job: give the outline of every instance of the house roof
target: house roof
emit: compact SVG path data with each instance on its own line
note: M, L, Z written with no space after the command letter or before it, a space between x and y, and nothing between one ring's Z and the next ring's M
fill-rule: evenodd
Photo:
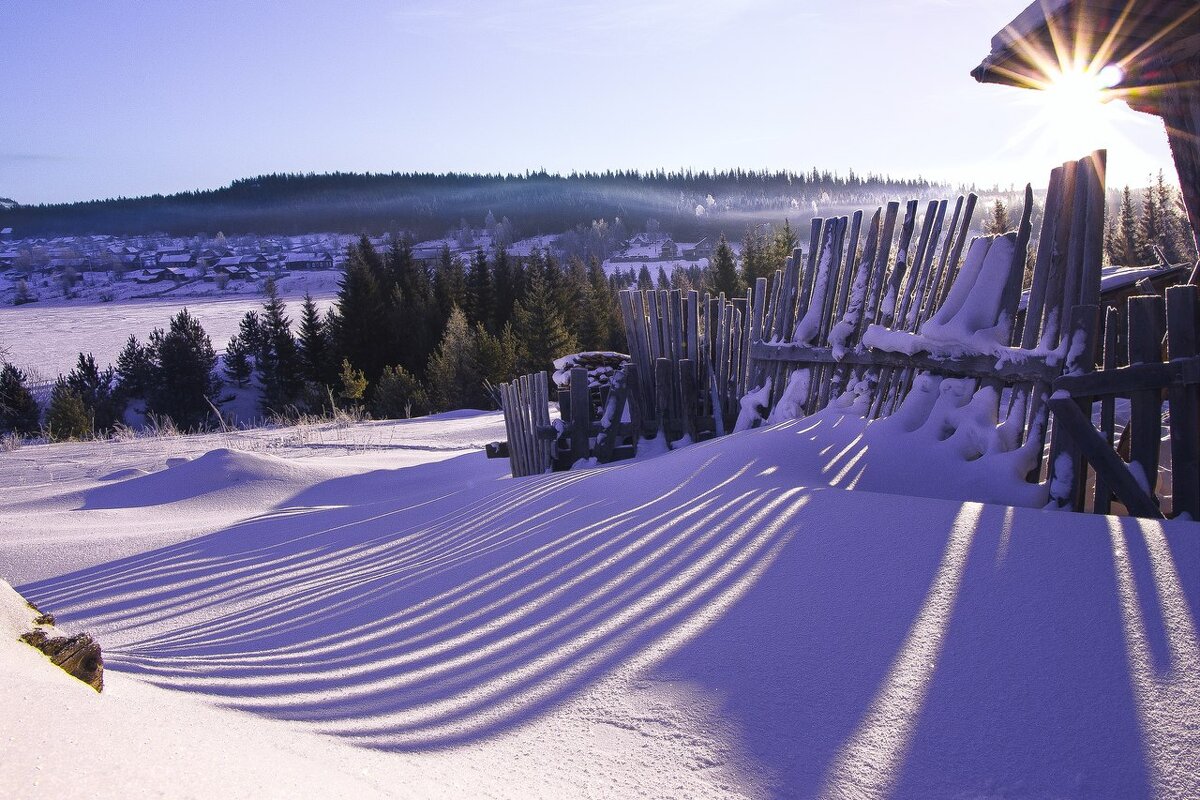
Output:
M192 259L191 254L171 254L167 255L163 255L159 260L159 264L163 265L174 264L186 264L191 263Z
M1096 71L1111 64L1121 68L1121 77L1115 89L1136 108L1149 103L1150 91L1171 82L1162 69L1200 52L1200 4L1193 0L1037 0L992 38L990 54L971 73L977 81L1028 88L1043 88L1063 66Z

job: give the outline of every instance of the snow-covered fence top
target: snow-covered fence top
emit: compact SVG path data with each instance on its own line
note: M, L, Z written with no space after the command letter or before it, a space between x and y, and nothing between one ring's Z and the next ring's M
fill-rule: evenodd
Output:
M1028 185L1018 231L967 240L977 197L958 197L951 213L947 201L929 201L921 218L919 202L910 200L901 219L899 202L877 210L867 225L863 214L813 222L806 264L799 248L771 281L759 279L751 293L750 369L739 428L813 414L833 404L873 419L897 412L916 385L921 390L912 403L932 402L942 380L968 381L972 390L959 393L969 405L975 392L985 391L999 435L993 445L1015 456L1031 481L1050 480L1052 496L1063 505L1082 495L1080 474L1069 470L1075 444L1057 434L1051 444L1050 474L1043 476L1043 449L1048 426L1047 395L1068 362L1076 369L1091 369L1091 363L1077 357L1098 312L1103 229L1105 154L1101 151L1052 171L1023 322L1016 324L1031 232L1033 193Z

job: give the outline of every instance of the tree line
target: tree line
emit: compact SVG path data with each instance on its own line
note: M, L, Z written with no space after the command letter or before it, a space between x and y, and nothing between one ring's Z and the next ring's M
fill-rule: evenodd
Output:
M928 180L816 170L805 172L736 170L719 171L615 171L556 174L540 171L514 175L448 173L334 174L274 174L239 180L219 189L140 197L0 208L0 227L12 227L22 237L98 234L190 234L197 231L297 235L314 231L345 232L407 230L419 239L436 237L455 227L462 218L480 218L489 211L521 221L522 235L570 230L581 220L620 218L639 228L649 218L659 218L679 236L717 235L722 212L760 214L765 218L778 218L797 204L807 208L810 202L859 202L863 197L893 194L921 195L935 187ZM710 212L698 216L696 206Z

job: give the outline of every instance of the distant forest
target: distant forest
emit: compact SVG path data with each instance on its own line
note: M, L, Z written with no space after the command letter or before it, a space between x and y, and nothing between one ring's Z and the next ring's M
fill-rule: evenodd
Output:
M187 235L199 232L232 234L295 235L314 232L373 233L405 230L418 240L442 236L465 219L480 221L490 211L496 218L509 217L520 236L557 233L591 220L620 218L633 229L654 217L677 237L697 237L768 221L811 216L813 206L867 206L898 197L922 197L945 193L946 187L921 179L899 179L878 175L836 174L815 169L807 173L738 170L716 172L616 171L562 175L539 172L511 175L390 173L274 174L239 180L216 190L59 204L0 207L0 228L11 226L19 237L40 237L95 234L138 235L156 233Z

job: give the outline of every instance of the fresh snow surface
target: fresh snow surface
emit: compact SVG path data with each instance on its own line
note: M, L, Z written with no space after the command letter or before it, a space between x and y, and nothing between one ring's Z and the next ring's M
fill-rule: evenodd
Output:
M87 303L41 302L18 306L0 306L0 351L7 352L2 357L43 380L51 380L73 367L80 352L93 354L101 368L113 363L131 333L144 343L154 327L166 328L172 316L184 308L199 319L217 351L223 351L230 338L237 333L241 319L248 310L260 311L266 298L260 291L245 294L201 296L167 296L151 299L118 300L107 303ZM281 281L281 292L295 331L299 319L305 289L285 292ZM336 290L312 293L322 314L331 306Z
M30 446L0 456L0 576L70 630L91 630L106 648L106 691L99 696L14 639L11 623L1 638L0 797L49 797L85 788L89 797L619 797L1192 798L1200 796L1200 528L1192 522L1155 522L973 503L985 474L962 469L962 441L945 440L899 413L892 431L831 412L690 446L654 458L514 480L504 460L487 460L477 447L504 434L500 415L466 412L421 420L100 443Z

